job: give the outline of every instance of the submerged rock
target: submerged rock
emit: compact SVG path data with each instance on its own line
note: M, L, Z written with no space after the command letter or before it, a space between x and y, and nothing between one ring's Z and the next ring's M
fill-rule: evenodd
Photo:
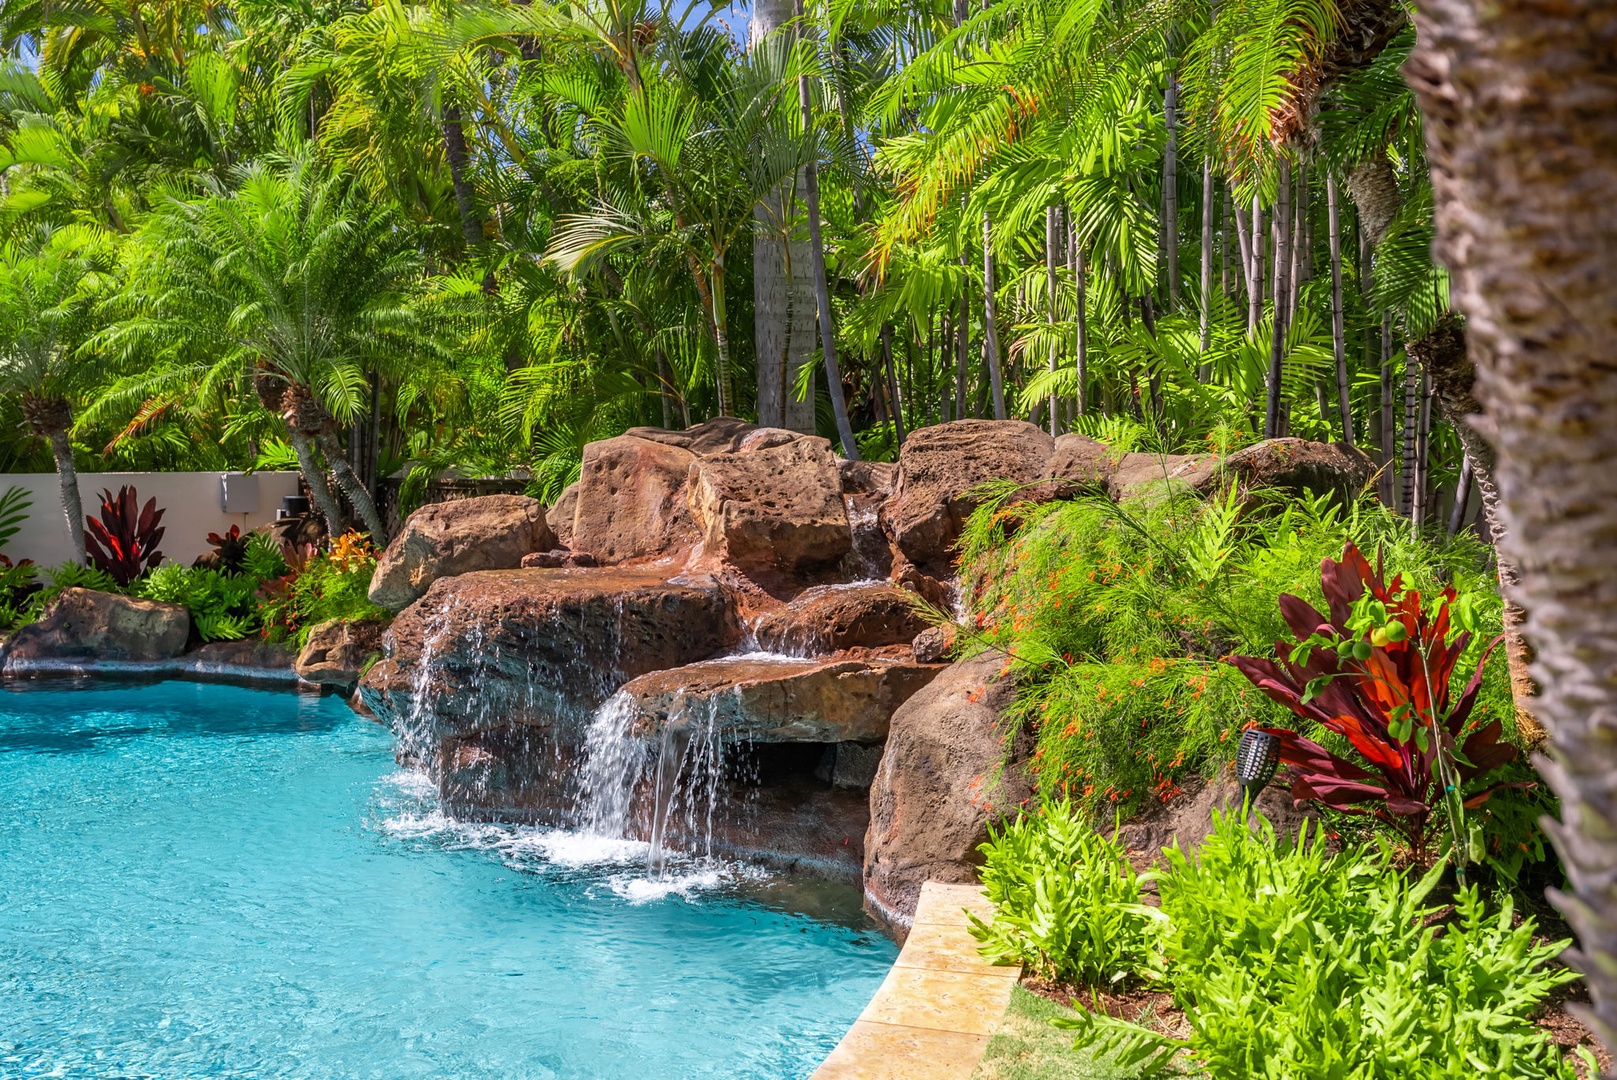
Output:
M632 434L615 437L585 446L569 545L574 550L588 553L603 563L677 555L692 549L701 537L686 505L685 484L696 455L687 447Z
M4 642L4 671L9 676L74 662L148 662L175 658L185 651L190 631L190 614L184 606L71 587L50 603L38 621L18 629Z
M331 619L316 625L310 632L305 645L296 657L295 670L299 678L307 682L340 689L346 692L352 691L359 681L364 665L382 652L387 623L371 620Z
M593 709L629 678L705 658L738 640L739 630L730 594L711 576L695 575L670 581L651 569L598 568L486 571L442 580L394 621L387 637L386 655L360 681L366 704L396 728L440 737L514 726L574 734Z
M735 453L714 453L695 462L690 471L688 503L703 538L707 554L743 571L792 573L837 562L852 548L852 535L843 499L837 461L826 439L796 435L788 442Z
M851 648L909 644L928 625L913 601L914 594L893 584L880 582L815 587L805 591L784 607L764 614L755 627L755 637L761 649L797 656L823 655Z
M789 660L742 657L716 659L641 676L624 686L622 692L635 708L634 730L641 735L655 735L674 726L702 727L728 742L878 743L887 737L890 720L895 710L943 670L939 665L921 665L900 656L862 658L849 656L815 660Z
M371 602L398 611L422 597L435 580L476 571L516 568L528 553L553 548L557 542L549 527L542 504L530 497L515 495L491 495L427 505L412 513L379 560L368 592Z
M917 430L908 437L900 454L896 491L883 510L883 524L899 549L911 562L928 569L948 565L964 523L981 500L970 492L986 482L1004 479L1028 485L1042 478L1054 451L1056 441L1040 428L1022 421L961 420Z
M928 686L909 699L892 717L887 747L871 787L864 882L867 907L890 923L906 927L913 916L923 882L975 883L981 856L976 848L988 839L988 825L1015 811L1032 796L1032 788L1022 768L1020 752L1007 753L1007 733L1001 717L1014 698L1014 683L1000 675L1006 657L991 650L950 666ZM1013 764L1001 768L1008 756Z

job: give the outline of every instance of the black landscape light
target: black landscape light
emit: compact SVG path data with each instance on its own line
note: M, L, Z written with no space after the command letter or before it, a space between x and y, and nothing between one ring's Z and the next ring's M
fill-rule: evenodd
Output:
M1245 804L1250 806L1274 776L1278 765L1280 742L1277 736L1255 728L1247 728L1241 738L1236 757L1236 776L1243 791Z

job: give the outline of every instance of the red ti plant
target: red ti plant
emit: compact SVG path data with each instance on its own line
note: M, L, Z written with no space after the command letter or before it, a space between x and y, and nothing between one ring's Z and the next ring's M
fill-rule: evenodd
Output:
M1295 802L1313 800L1341 811L1373 815L1388 822L1406 838L1418 859L1425 859L1432 815L1438 805L1446 804L1461 878L1471 844L1463 828L1463 809L1484 803L1495 786L1464 796L1461 788L1515 758L1516 748L1502 740L1499 720L1467 730L1481 682L1483 667L1498 638L1485 649L1458 695L1453 692L1454 676L1472 639L1475 619L1468 601L1451 586L1427 603L1397 575L1389 583L1350 542L1340 562L1328 559L1322 562L1322 582L1330 613L1326 616L1295 595L1283 594L1278 603L1296 642L1276 642L1277 660L1231 656L1230 661L1266 696L1348 740L1360 760L1349 761L1290 729L1263 729L1278 737Z
M128 586L145 570L157 564L163 556L157 548L166 530L159 524L165 511L157 507L155 497L140 508L135 488L125 484L116 496L103 489L100 519L87 519L86 547L91 563L114 578L120 586Z

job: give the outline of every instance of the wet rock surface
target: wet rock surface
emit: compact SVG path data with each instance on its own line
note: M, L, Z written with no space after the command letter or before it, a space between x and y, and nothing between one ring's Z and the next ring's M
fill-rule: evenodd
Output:
M379 560L368 594L373 603L397 611L419 599L437 579L483 570L517 568L526 554L555 547L557 541L546 520L545 509L537 500L517 495L491 495L427 505L413 513Z
M759 647L767 651L797 656L823 655L850 648L909 644L927 625L914 602L914 594L886 581L817 587L806 590L782 608L763 614L753 629Z
M747 656L717 659L645 675L627 683L620 692L633 702L635 733L642 736L660 736L665 729L678 726L708 728L724 742L878 743L886 739L893 712L944 669L939 665L920 665L894 649L894 655L861 657L849 654L817 660L760 659Z
M394 621L387 635L386 657L371 668L360 684L367 706L396 728L428 728L439 734L460 734L512 725L561 731L576 730L596 707L631 677L704 659L732 645L740 634L730 594L711 576L695 575L668 580L667 569L594 568L479 572L442 580Z

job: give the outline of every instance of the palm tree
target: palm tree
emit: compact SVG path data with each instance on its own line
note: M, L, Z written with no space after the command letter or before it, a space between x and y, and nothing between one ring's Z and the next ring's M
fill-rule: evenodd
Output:
M326 467L377 543L386 543L387 532L372 499L341 446L337 430L370 407L370 378L439 348L410 294L421 278L421 257L390 213L375 204L347 175L324 169L304 148L274 168L257 164L241 171L236 191L215 187L194 201L170 196L130 245L131 285L122 300L128 316L103 336L127 357L157 361L147 375L122 383L100 403L103 409L197 389L204 398L235 392L250 378L264 407L281 415L306 482L334 534L342 528L342 513L324 481Z
M18 399L28 434L49 442L59 479L72 561L83 563L85 555L84 519L70 434L75 424L74 407L98 372L97 358L80 348L88 332L96 293L108 285L116 248L108 234L93 226L78 225L36 235L29 244L15 241L0 246L0 392Z
M1581 966L1593 991L1597 1033L1609 1046L1617 1037L1617 823L1611 776L1617 773L1617 638L1612 625L1617 596L1617 534L1608 523L1617 501L1617 373L1611 362L1617 275L1617 86L1611 75L1610 7L1601 0L1575 0L1555 6L1476 3L1472 0L1432 0L1417 9L1419 43L1405 69L1425 116L1437 208L1437 253L1452 273L1478 373L1477 394L1498 452L1496 482L1510 532L1496 540L1519 570L1512 594L1527 613L1526 634L1538 654L1534 671L1542 688L1532 707L1549 732L1552 757L1540 769L1562 801L1563 822L1549 824L1573 893L1554 898L1578 934Z

